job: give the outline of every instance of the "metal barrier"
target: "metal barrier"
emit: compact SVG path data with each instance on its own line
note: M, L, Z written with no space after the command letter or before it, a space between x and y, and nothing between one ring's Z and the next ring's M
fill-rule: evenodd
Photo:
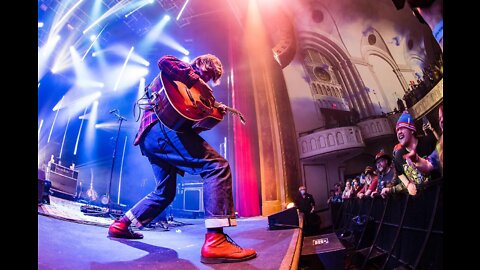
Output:
M349 251L351 266L362 269L394 269L400 267L404 269L443 269L443 177L429 182L419 188L417 196L409 196L405 193L395 194L385 199L381 197L345 200L341 210L342 216L334 227L337 234Z

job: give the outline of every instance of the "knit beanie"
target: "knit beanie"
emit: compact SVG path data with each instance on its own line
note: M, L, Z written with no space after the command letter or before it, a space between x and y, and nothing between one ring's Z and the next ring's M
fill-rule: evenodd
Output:
M408 112L406 109L399 118L396 125L396 130L397 130L402 127L412 130L415 132L416 132L416 128L412 117Z

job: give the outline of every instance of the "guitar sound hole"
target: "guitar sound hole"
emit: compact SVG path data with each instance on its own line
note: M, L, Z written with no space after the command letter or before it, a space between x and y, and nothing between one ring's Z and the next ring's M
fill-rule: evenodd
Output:
M209 107L211 107L211 105L210 101L206 99L202 96L200 96L200 99L202 103Z

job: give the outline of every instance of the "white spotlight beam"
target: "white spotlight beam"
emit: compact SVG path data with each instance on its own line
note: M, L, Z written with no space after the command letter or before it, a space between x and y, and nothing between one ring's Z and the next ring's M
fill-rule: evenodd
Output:
M127 136L125 136L124 146L122 156L121 166L120 169L119 182L117 198L117 204L120 204L120 193L121 189L122 175L124 160L125 151L126 147L127 140Z
M95 100L92 105L92 108L89 115L84 138L84 145L85 153L89 154L92 150L94 144L95 130L95 124L97 120L98 110L99 101Z
M186 0L179 13L176 18L177 22L178 21L183 12L187 5L189 1L190 0Z
M44 122L44 120L42 119L39 126L38 131L38 141L40 141L40 132Z
M64 134L61 147L59 156L59 160L61 160L64 144L66 136L66 135L68 128L70 120L70 116L69 114L68 118Z
M137 100L138 100L144 96L145 92L145 83L146 81L144 77L141 77L139 81L138 89Z
M170 36L163 34L159 40L157 41L171 48L176 50L185 55L189 55L189 51L182 46Z
M105 25L99 33L92 42L84 54L82 58L82 60L83 62L85 58L87 54L88 54L92 47L100 36L106 27L108 25Z
M83 34L85 34L89 31L95 26L99 23L118 11L123 8L128 0L122 0L116 4L111 8L105 12L102 16L95 21L88 27L84 30L83 29Z
M151 64L144 58L138 54L134 52L133 52L130 58L131 61L136 62L143 65L148 66Z
M132 53L134 49L134 47L132 46L126 58L120 73L118 77L113 90L116 91L118 89L118 85L122 76L126 66Z
M131 14L148 4L153 3L153 1L149 0L143 0L143 4L141 0L140 2L136 4L139 5L139 6L135 8L130 12L125 15L125 18L129 17Z
M78 147L79 140L83 124L85 116L88 106L86 106L84 111L83 116L79 129L77 136L76 142L74 150L74 155L76 155Z
M141 42L139 46L140 47L140 51L145 51L145 50L150 48L159 38L160 37L163 30L167 24L170 20L171 19L169 15L164 15L160 21L150 30L146 36Z
M53 111L58 110L65 108L67 108L72 114L87 105L90 104L100 97L102 93L99 91L93 93L85 96L80 97L76 97L71 94L70 90L68 94L67 92L67 102L63 101L64 102L59 102L53 109Z
M64 15L52 29L52 32L55 32L58 27L63 26L63 25L66 19L68 19L73 11L74 10L83 2L83 0L79 0L68 12Z
M58 114L59 110L56 110L56 113L51 127L47 141L47 143L49 142L53 131L54 125L56 121ZM63 96L59 103L60 104L62 104L65 96Z

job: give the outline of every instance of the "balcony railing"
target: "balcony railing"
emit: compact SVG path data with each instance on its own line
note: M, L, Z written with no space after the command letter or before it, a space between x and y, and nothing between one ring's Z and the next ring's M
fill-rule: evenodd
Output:
M387 136L393 136L395 133L393 128L389 120L385 117L371 119L359 122L357 125L360 129L362 134L365 141L370 141L379 138Z
M365 147L360 128L353 126L348 126L346 127L341 127L318 131L301 137L298 140L300 152L300 159L308 158L337 151L360 148Z

